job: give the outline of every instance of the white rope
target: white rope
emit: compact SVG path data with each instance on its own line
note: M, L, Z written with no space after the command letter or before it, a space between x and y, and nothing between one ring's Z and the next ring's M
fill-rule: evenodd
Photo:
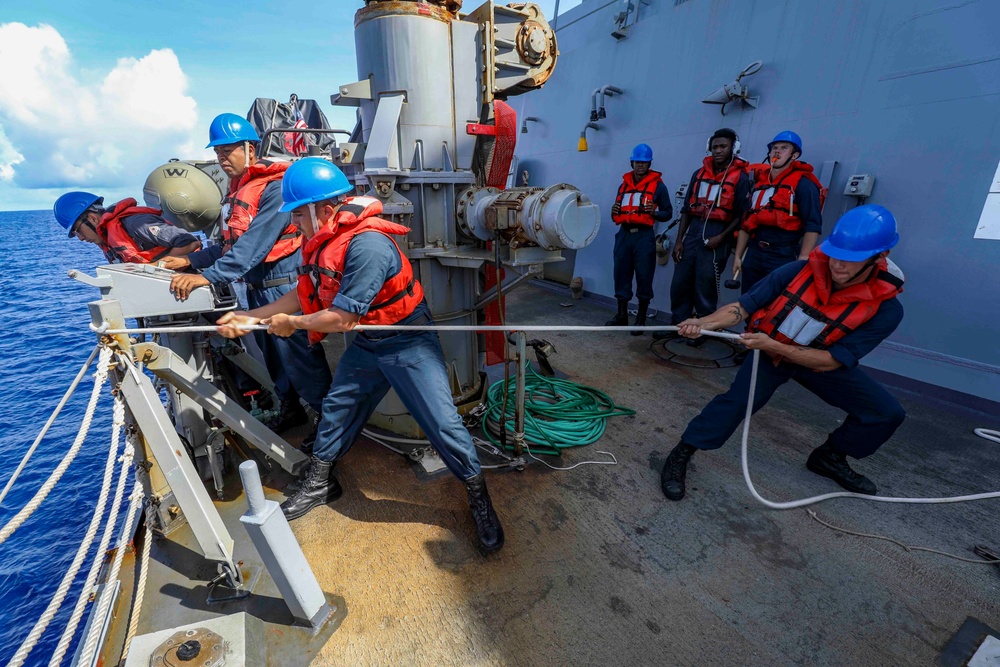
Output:
M134 454L134 434L127 433L124 451L119 460L122 464L118 476L114 497L100 542L93 562L70 618L50 661L50 666L59 665L73 638L86 606L88 604L117 523L117 517L122 504L126 482Z
M107 615L115 590L114 584L118 579L122 560L126 551L127 543L123 541L118 547L110 570L106 579L106 585L92 613L93 619L77 664L88 665L92 663L103 627L103 620ZM126 529L133 524L136 512L143 502L144 495L140 481L137 476L134 484L125 521L123 525Z
M568 332L572 331L583 332L632 332L678 331L678 326L611 326L589 325L528 325L508 324L503 325L357 325L351 331L415 331L431 331L518 332ZM219 327L213 326L150 327L142 328L110 329L91 325L91 329L99 333L111 335L190 333L216 333ZM701 330L700 335L733 340L739 340L742 335L733 333ZM268 325L241 325L237 328L249 331L267 331Z
M55 420L85 375L93 360L100 350L100 345L96 345L54 410L3 489L0 493L0 505L2 503L11 488Z
M131 643L137 632L148 572L148 567L153 537L152 533L151 506L147 506L146 531L144 537L142 554L140 562L139 576L137 581L135 597L132 607L130 621L121 658L119 664L124 664L128 655Z
M49 604L13 657L9 665L15 667L20 667L36 644L61 606L87 554L99 528L109 494L120 441L120 432L124 417L124 404L121 398L116 396L111 441L107 458L99 497L89 526L74 558ZM101 561L100 550L95 557Z
M995 498L1000 498L1000 492L993 492L961 496L934 498L883 497L849 492L835 492L787 502L776 502L765 499L757 491L750 477L748 466L748 438L755 394L760 351L754 349L747 406L743 423L741 461L744 479L753 497L764 505L773 509L784 510L798 508L836 498L853 498L875 502L914 504L935 504L965 502ZM976 434L988 439L1000 442L1000 432L976 429Z
M109 370L109 362L112 352L109 347L105 347L101 350L91 396L77 436L69 450L60 463L26 506L0 530L0 544L4 543L8 537L16 531L32 514L44 500L72 462L86 438L100 395L102 387L107 378Z

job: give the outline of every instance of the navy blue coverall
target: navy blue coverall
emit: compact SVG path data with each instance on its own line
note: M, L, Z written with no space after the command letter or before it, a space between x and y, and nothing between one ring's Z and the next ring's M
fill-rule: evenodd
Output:
M392 387L452 473L464 482L481 473L481 467L475 446L454 405L442 349L436 331L416 332L359 332L343 354L336 368L333 382L322 406L322 416L314 447L314 455L324 461L336 461L349 450L379 403ZM347 251L339 290L331 305L352 314L364 315L386 281L396 275L402 268L399 252L389 238L378 232L363 232L352 239ZM403 325L432 324L431 312L423 301L410 315L397 323Z
M188 255L192 268L200 270L202 276L213 283L231 283L243 278L247 287L249 308L254 309L275 301L296 287L298 269L302 263L300 250L274 262L263 261L290 222L290 214L279 212L282 201L280 180L268 184L262 192L256 216L245 233L241 235L224 255L222 246L216 245ZM307 333L300 329L287 338L268 335L263 331L254 331L255 338L264 355L265 363L281 401L292 401L301 396L317 413L321 410L322 402L332 379L321 345L310 346Z
M653 297L652 285L656 263L654 225L622 223L616 233L613 252L614 267L613 271L616 301L630 301L633 295L633 274L635 278L635 296L640 300L650 301ZM672 219L673 211L668 190L662 180L657 185L653 198L656 209L653 216L656 221L666 221Z
M742 219L746 208L750 190L750 180L746 174L742 174L736 184L732 215L728 221L710 220L706 222L700 217L690 215L690 194L695 191L696 178L701 169L697 169L693 174L687 191L688 195L681 213L689 215L689 224L684 237L681 261L676 263L670 289L670 298L673 326L692 317L695 311L701 317L712 314L718 308L719 279L727 263L732 241L728 240L713 249L708 248L703 241L721 233L735 218Z
M829 435L829 442L835 451L859 459L870 455L889 439L906 417L902 406L887 390L858 367L858 362L896 329L903 316L903 308L896 297L883 302L873 317L826 349L842 366L832 371L818 372L797 364L782 361L776 366L767 354L761 353L753 408L754 414L766 404L778 387L790 380L794 380L830 405L846 411L847 415L842 424ZM747 356L728 392L715 397L689 424L682 437L682 441L704 451L722 447L743 420L747 404L753 357ZM740 297L739 302L750 315L775 300L805 265L806 261L795 261L778 269L757 284L751 292Z

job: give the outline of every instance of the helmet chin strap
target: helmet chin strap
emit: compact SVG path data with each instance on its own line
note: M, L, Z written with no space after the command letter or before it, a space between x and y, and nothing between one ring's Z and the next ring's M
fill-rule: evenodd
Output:
M868 259L862 267L848 280L847 280L845 284L851 283L857 279L861 275L876 264L878 260L878 255L874 255Z
M313 233L315 235L318 231L319 228L317 220L318 220L318 215L316 209L316 203L311 203L308 207L309 216L311 221Z

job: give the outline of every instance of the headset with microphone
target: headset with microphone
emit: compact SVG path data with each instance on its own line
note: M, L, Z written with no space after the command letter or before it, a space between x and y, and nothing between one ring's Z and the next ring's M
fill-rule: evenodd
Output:
M721 128L710 136L706 143L706 153L711 155L711 142L716 138L731 138L727 135L731 132L735 138L733 144L733 154L734 156L740 153L741 143L739 136L735 131L728 128ZM721 131L725 134L720 134Z
M708 220L722 193L722 189L727 175L741 149L741 142L738 134L730 128L721 128L710 136L706 143L706 153L711 154L711 145L713 140L717 138L726 138L732 141L731 159L724 172L716 196L703 220L702 231L702 242L707 248L709 241L705 234ZM715 254L713 251L713 266L716 277L716 289L719 290L719 281L722 273L717 264ZM732 288L734 281L727 280L724 285L728 288ZM734 287L739 288L740 284L736 282Z

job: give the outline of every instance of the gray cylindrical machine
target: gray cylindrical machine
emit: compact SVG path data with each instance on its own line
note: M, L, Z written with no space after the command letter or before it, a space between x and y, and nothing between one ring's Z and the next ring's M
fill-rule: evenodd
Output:
M482 296L483 265L497 256L514 269L560 259L559 249L583 247L597 234L597 207L571 185L506 193L495 187L506 180L517 138L515 113L499 101L540 87L553 72L557 55L555 36L536 5L528 3L502 7L489 2L459 18L457 0L423 2L368 0L355 16L355 35L359 82L343 85L333 103L359 106L359 151L351 151L341 164L354 170L354 182L369 185L368 194L383 201L384 215L411 228L402 247L413 264L432 312L453 324L478 324L475 306ZM450 332L440 335L454 393L463 395L480 383L479 340L474 333ZM401 433L417 428L405 423L405 410L391 394L377 409L373 422ZM484 249L483 240L507 245L500 254ZM514 215L507 203L520 208Z
M586 247L597 235L600 219L598 208L578 189L568 184L558 184L545 188L519 187L500 191L494 188L471 189L463 194L459 202L458 220L463 233L482 240L503 239L515 247L527 244L536 245L547 250L578 249Z
M154 169L147 178L143 188L143 197L146 205L162 209L164 218L173 224L191 231L201 231L218 221L221 213L222 191L219 184L194 161L171 161Z

